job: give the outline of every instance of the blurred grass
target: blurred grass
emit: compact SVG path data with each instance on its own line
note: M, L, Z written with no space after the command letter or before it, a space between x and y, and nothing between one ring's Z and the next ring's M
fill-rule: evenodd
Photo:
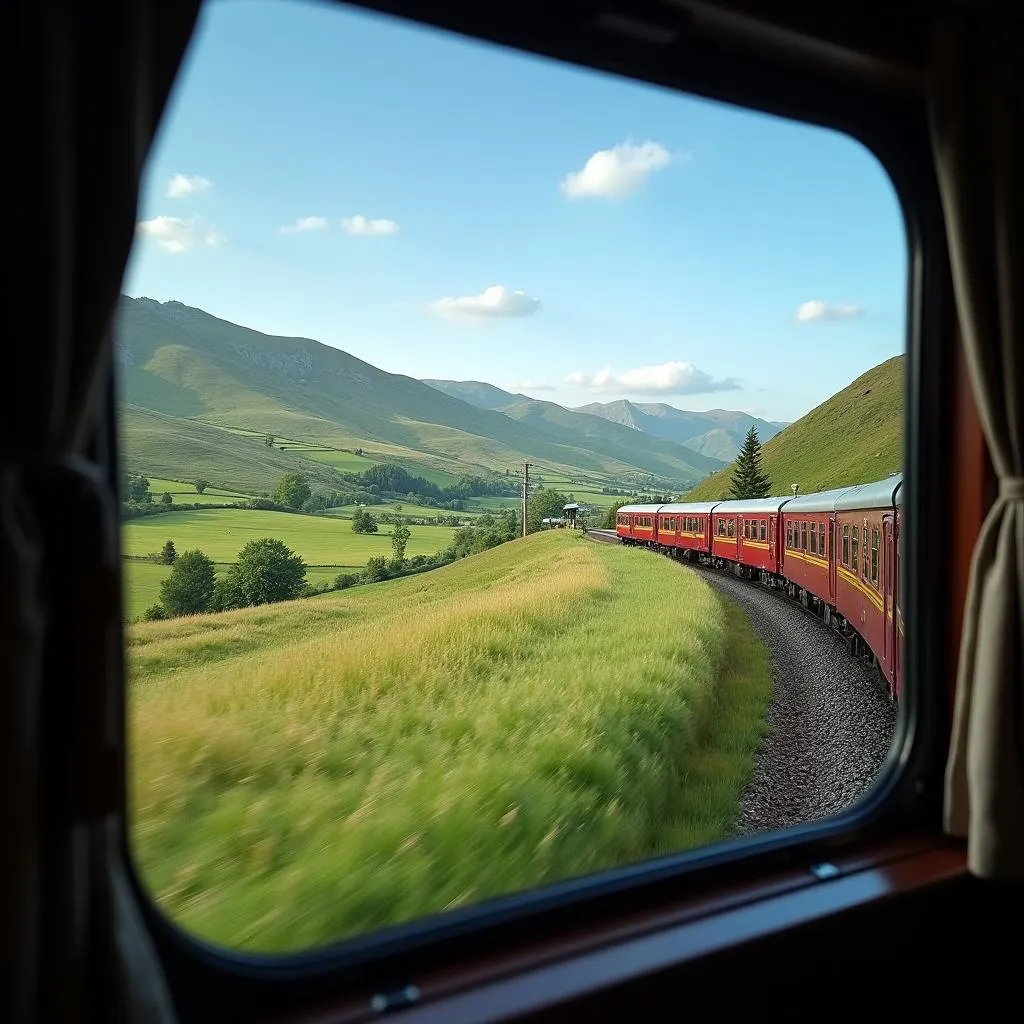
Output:
M134 626L129 630L132 839L141 874L165 912L207 941L252 951L298 950L519 890L714 841L729 833L764 730L771 687L769 660L740 611L696 577L666 560L559 531L515 541L428 574L288 604Z

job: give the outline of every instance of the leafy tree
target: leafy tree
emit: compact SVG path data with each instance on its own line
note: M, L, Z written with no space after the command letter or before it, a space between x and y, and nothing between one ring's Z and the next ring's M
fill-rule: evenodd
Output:
M215 583L211 606L211 610L219 612L245 607L247 603L239 589L236 581L230 574L218 577Z
M357 509L352 518L352 531L357 533L370 534L378 532L378 523L374 516L368 511L364 509Z
M169 539L164 545L161 551L161 563L168 565L173 565L177 558L177 554L173 540Z
M616 527L617 513L622 506L630 503L627 501L613 503L606 513L601 528L614 530Z
M166 505L169 505L173 503L173 495L169 492L163 492L161 498L161 502Z
M363 578L368 582L379 582L388 579L390 575L386 559L382 556L376 556L369 559L366 567L363 573Z
M334 583L335 589L342 590L356 585L359 581L359 576L356 574L346 574L340 574L335 578Z
M123 496L125 501L137 503L146 503L152 500L149 480L140 474L126 474L123 479Z
M563 508L567 501L565 494L553 489L542 488L537 489L530 497L527 510L527 532L532 533L541 529L543 518L563 517Z
M185 615L201 613L210 609L214 590L215 575L213 562L200 550L190 550L178 556L170 574L161 584L160 599L164 610L170 615Z
M262 538L249 541L240 551L236 561L229 570L226 577L247 605L260 605L296 598L305 580L306 569L303 559L280 540L275 538Z
M394 561L400 566L404 563L406 546L411 535L411 532L406 524L401 523L393 528L392 537L391 536Z
M210 485L209 481L203 478L197 478L194 482L194 487L198 495L199 493L201 496Z
M311 489L305 477L299 473L290 473L284 475L279 482L275 491L274 499L277 503L297 510L302 508L303 504L311 497Z
M275 437L269 434L265 436L264 441L265 445L269 448L274 447L275 441Z
M762 449L756 428L752 423L746 435L740 452L736 460L731 482L730 490L733 497L739 499L769 497L771 490L771 479L761 470Z
M163 607L159 604L154 604L145 610L142 617L144 621L153 621L164 620L168 617Z

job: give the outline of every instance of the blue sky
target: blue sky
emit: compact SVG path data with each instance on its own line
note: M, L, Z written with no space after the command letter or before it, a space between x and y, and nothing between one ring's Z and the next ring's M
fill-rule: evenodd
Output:
M571 406L623 397L691 409L738 408L771 419L793 420L905 345L906 245L902 217L888 176L860 144L834 133L531 57L349 9L294 0L215 0L208 4L147 169L126 293L180 301L267 333L316 338L388 370L412 376L484 381Z

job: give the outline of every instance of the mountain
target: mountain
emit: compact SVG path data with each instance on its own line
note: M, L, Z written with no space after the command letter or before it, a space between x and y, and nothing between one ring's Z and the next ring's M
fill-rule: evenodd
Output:
M801 494L878 480L902 468L904 390L904 356L896 356L869 370L844 389L772 438L763 448L763 469L772 478L772 494L789 494L792 483L799 483ZM732 470L730 466L703 481L688 494L686 500L715 500L728 497Z
M738 453L744 437L751 425L756 426L761 441L765 442L785 428L787 423L761 419L742 412L718 409L705 412L686 411L663 403L632 403L628 399L604 404L594 403L576 408L577 412L592 414L685 446L708 456L726 461L732 460Z
M655 478L685 487L722 464L662 438L639 447L628 428L594 434L555 417L530 422L470 403L407 376L388 373L341 350L306 338L270 336L229 322L183 304L122 296L117 321L117 360L119 385L123 402L179 421L174 428L179 436L199 429L196 424L270 433L276 437L346 449L360 447L371 459L399 461L413 472L458 474L505 470L526 459L554 472L604 479ZM129 418L126 451L154 448L154 419ZM184 458L180 470L170 475L187 477L194 472Z
M422 382L450 396L469 403L479 408L491 410L500 410L504 407L526 399L526 395L512 394L488 383L473 381L458 381L427 379L422 379Z

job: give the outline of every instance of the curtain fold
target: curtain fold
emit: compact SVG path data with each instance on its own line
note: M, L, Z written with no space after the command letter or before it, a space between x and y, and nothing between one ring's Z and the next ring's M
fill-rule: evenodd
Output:
M987 878L1024 877L1024 315L1024 36L1007 24L963 17L947 19L935 27L929 110L931 136L948 239L956 305L973 392L999 486L998 495L985 520L973 554L963 626L951 748L946 775L945 824L948 834L967 839L970 871Z
M0 942L9 958L0 1020L171 1022L174 1012L120 861L123 760L120 695L113 666L119 664L120 624L116 498L101 467L83 457L94 430L108 374L111 324L134 234L139 183L146 154L195 24L199 0L20 0L10 20L19 55L9 152L17 155L14 219L21 305L30 309L31 335L12 339L0 391L0 535L0 748L11 800L0 881Z

